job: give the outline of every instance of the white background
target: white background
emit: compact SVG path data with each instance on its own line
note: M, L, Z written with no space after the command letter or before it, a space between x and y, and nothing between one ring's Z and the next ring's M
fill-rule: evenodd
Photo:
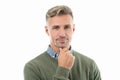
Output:
M33 58L37 56L42 52L46 50L49 43L49 38L46 34L44 30L45 22L45 15L48 9L54 6L59 4L63 4L67 5L72 8L74 16L74 22L76 25L76 31L74 34L74 36L71 44L74 49L87 56L95 60L101 72L102 80L120 80L120 55L119 57L120 51L120 4L119 0L66 0L0 0L0 80L23 80L23 72L24 64Z

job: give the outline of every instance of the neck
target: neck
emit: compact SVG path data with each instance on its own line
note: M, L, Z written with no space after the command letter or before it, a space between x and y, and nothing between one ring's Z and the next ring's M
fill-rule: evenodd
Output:
M51 44L50 43L50 47L57 53L59 53L59 48Z

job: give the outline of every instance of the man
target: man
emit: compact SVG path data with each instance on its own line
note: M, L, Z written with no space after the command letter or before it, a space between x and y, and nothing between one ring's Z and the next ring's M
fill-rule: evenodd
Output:
M73 34L75 30L75 26L73 22L73 15L71 10L69 7L62 5L58 6L56 6L48 10L47 14L46 15L46 25L45 30L47 34L50 38L50 44L48 47L47 51L44 52L32 60L28 62L25 66L24 71L24 79L27 80L101 80L101 78L99 70L97 66L93 60L73 50L70 44L72 37Z

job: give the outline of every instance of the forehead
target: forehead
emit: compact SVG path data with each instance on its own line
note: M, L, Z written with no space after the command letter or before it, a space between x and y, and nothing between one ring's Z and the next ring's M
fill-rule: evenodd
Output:
M47 25L51 26L56 25L62 25L69 24L73 24L73 19L71 15L58 15L60 16L55 16L48 19L47 24Z

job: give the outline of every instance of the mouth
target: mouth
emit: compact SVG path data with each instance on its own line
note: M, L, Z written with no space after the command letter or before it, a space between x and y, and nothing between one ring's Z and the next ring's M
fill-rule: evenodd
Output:
M56 39L56 45L59 47L63 48L67 46L68 44L69 46L69 39L67 38L60 38Z
M68 42L67 41L67 39L65 38L60 38L56 40L58 41L58 42L63 44L64 43Z

